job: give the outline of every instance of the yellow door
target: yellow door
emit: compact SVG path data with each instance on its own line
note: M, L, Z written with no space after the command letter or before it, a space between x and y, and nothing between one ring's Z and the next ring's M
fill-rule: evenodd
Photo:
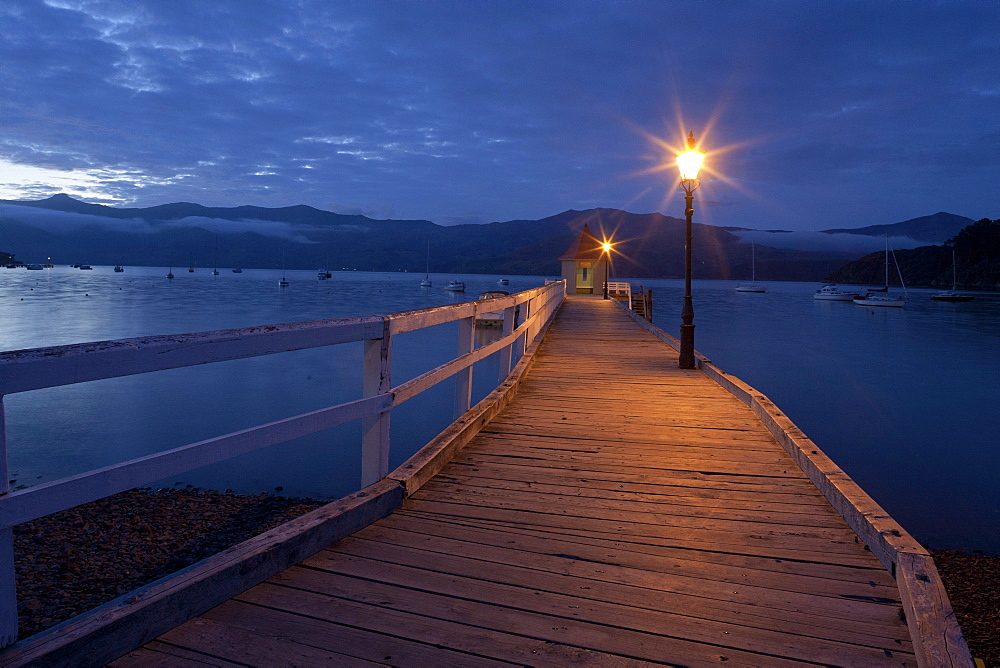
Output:
M576 293L593 294L593 269L589 262L587 263L582 263L577 267L576 284Z

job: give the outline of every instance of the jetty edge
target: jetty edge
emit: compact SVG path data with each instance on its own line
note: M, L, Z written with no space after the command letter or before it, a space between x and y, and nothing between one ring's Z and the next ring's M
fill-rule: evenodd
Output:
M695 351L697 367L753 410L778 442L855 532L860 540L876 557L895 579L903 602L903 614L909 628L919 666L975 666L931 554L907 532L813 442L766 396L741 380L721 370L706 357ZM679 353L680 341L654 325L637 312L615 301L635 322Z

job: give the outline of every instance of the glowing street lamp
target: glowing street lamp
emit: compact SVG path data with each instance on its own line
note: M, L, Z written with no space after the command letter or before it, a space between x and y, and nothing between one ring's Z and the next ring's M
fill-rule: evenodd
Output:
M697 149L697 144L692 131L688 133L687 144L688 148L685 152L678 154L676 159L681 178L680 186L685 192L685 209L686 223L685 246L685 292L682 313L682 323L680 327L680 341L679 368L695 369L694 342L694 313L691 292L692 258L691 254L692 236L693 193L700 185L698 174L705 156L704 152Z
M603 295L603 299L608 299L609 295L609 285L608 287L610 268L612 243L608 241L605 241L601 243L602 256L606 256Z

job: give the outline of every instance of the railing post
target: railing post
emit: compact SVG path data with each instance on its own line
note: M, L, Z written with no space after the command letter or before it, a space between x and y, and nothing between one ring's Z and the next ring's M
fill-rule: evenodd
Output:
M473 365L456 373L456 389L454 409L456 419L471 408ZM457 357L474 351L475 342L475 316L458 320Z
M510 373L512 366L513 341L499 352L499 382L503 382ZM512 306L504 310L501 337L505 337L512 333L514 328L515 314L515 307Z
M365 487L382 479L388 474L388 469L390 442L390 413L388 410L362 419L362 461L361 486ZM363 397L369 397L388 392L391 388L392 340L389 328L389 319L384 320L383 336L379 339L364 340L363 383Z
M529 332L527 327L517 341L519 356L523 357L529 341ZM525 323L532 316L531 303L530 299L521 304L521 324Z
M15 643L18 633L17 602L13 545L13 527L0 529L0 647L5 647ZM0 394L0 498L10 491L6 429L3 396Z

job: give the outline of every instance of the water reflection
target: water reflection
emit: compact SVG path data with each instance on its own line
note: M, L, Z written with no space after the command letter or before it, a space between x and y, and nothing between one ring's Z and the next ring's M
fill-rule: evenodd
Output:
M846 302L825 302L811 299L815 285L802 283L769 283L765 294L736 294L730 281L702 281L695 292L696 348L723 368L764 392L881 505L920 539L938 546L972 547L1000 552L1000 457L996 448L1000 425L1000 345L1000 294L977 295L976 301L963 304L933 303L930 290L911 290L906 309L869 309ZM682 297L680 281L643 281L654 288L654 322L676 336Z

